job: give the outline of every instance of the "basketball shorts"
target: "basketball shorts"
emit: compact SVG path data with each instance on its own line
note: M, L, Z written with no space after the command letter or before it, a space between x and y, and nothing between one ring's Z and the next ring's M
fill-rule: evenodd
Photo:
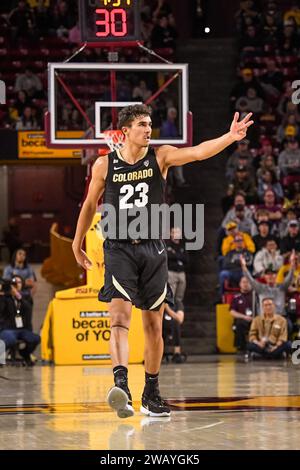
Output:
M167 253L166 247L164 241L160 240L146 240L134 245L132 241L116 241L107 239L104 243L104 255L105 273L104 284L99 293L99 301L108 302L115 298L123 299L130 302L138 308L145 310L158 310L164 301L173 306L173 294L167 282L168 276Z

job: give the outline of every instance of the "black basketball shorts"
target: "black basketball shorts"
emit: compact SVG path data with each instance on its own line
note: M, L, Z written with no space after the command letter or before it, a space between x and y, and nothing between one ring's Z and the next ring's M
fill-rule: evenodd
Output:
M168 277L167 250L164 241L160 240L151 240L143 241L138 244L134 244L130 241L116 241L107 239L104 243L104 255L105 273L104 284L99 293L99 300L108 303L115 298L120 298L129 301L138 308L145 310L150 310L157 311L164 301L173 304L173 294L167 282Z

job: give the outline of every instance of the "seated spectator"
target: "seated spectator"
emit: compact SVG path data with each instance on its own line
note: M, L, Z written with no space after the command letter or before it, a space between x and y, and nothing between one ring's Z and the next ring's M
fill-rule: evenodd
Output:
M258 209L262 209L266 211L267 211L269 219L272 224L276 230L277 232L279 224L282 217L282 209L280 205L276 204L276 198L275 193L271 190L269 189L265 192L264 197L264 204L258 206Z
M241 56L242 58L254 56L261 48L262 44L262 40L259 29L254 25L250 25L246 27L245 31L242 36L240 42L240 48L242 52Z
M253 241L255 245L255 252L259 251L265 247L267 241L271 239L274 239L270 233L270 225L268 221L263 220L259 222L257 226L258 232L257 234L253 236Z
M246 201L249 204L254 203L256 198L256 189L254 181L246 167L242 166L239 166L236 171L232 183L234 187L234 194L241 192L245 193Z
M12 28L12 33L13 39L17 38L18 39L20 38L33 39L35 35L35 19L31 8L29 8L25 0L18 0L18 6L12 10L8 17L8 21Z
M275 314L276 310L274 301L272 297L264 297L262 301L262 314L254 318L251 324L249 336L248 350L251 354L252 358L259 357L271 359L279 359L287 356L291 350L291 346L288 340L287 320L279 314Z
M163 336L165 347L170 340L174 349L172 360L172 362L176 363L180 363L185 362L186 356L182 354L181 347L181 326L184 321L184 317L183 304L175 304L175 308L173 309L166 303L163 319Z
M262 37L264 44L273 45L274 47L277 43L278 25L276 22L276 19L274 15L267 12L263 20L264 20L262 28Z
M290 285L288 289L288 293L291 294L296 294L294 293L300 294L300 254L296 253L295 267L294 271L294 275ZM277 284L283 283L286 276L290 270L291 268L290 264L284 264L280 269L277 275L276 282Z
M293 137L289 137L286 141L285 149L280 153L278 161L281 176L296 175L300 175L300 153L299 144L297 140Z
M282 187L280 183L277 179L276 174L271 170L266 170L262 171L261 176L258 180L258 186L257 190L258 196L261 202L263 202L265 193L269 189L273 191L276 197L276 201L281 203L284 199L284 195Z
M175 38L173 37L168 25L168 20L167 16L163 15L158 18L158 24L155 25L152 31L151 38L152 49L170 48L174 48L175 44Z
M25 91L29 98L41 98L42 96L41 91L42 93L42 83L40 79L29 67L25 68L25 73L18 75L16 79L15 86L15 91L17 92L21 90Z
M172 107L169 107L167 113L167 120L165 120L162 124L162 126L160 132L160 137L169 138L175 138L179 136L178 130L176 122L177 116L177 112L176 108Z
M282 121L281 125L278 127L277 134L277 139L281 144L285 139L292 138L299 139L300 137L300 128L297 122L296 117L294 114L290 114L292 115L285 116Z
M263 112L264 108L264 103L263 99L257 96L257 93L255 89L250 87L251 88L248 88L246 96L243 96L238 99L236 103L236 110L240 112L251 112L255 114L259 114Z
M281 239L282 239L288 235L288 225L290 221L297 221L297 216L296 211L291 208L287 210L282 219L279 226L279 235Z
M33 114L33 110L34 109L29 106L27 106L18 120L16 124L16 130L38 130L41 128Z
M293 250L297 251L295 252L300 252L300 241L299 222L296 220L290 220L288 224L288 234L281 240L280 245L280 251L285 260L287 260Z
M287 10L284 14L284 21L290 20L291 18L294 19L298 27L300 27L300 9L299 2L298 0L294 0L291 2L291 6L289 10Z
M228 159L226 165L226 177L230 182L234 177L234 175L239 165L240 166L245 166L250 167L253 159L250 151L249 150L249 140L243 139L237 143L237 148L233 153Z
M234 110L237 99L241 97L246 95L249 88L254 88L256 91L258 96L262 98L265 97L261 86L258 81L253 75L253 71L249 68L243 68L240 73L241 76L239 81L234 87L231 93L230 99L231 103L232 110Z
M31 105L31 100L29 99L27 94L26 91L22 90L19 90L17 94L17 98L13 106L17 111L19 118L23 113L25 108Z
M295 265L295 253L294 251L290 257L290 263L291 267L283 283L279 284L276 284L276 280L277 272L271 268L265 271L264 278L265 283L259 282L254 279L248 270L246 261L242 255L240 259L243 272L249 281L253 289L259 298L259 312L263 312L262 305L263 298L267 296L271 296L274 300L276 308L276 311L281 312L282 316L285 312L285 307L286 293L292 281L294 273Z
M240 261L241 255L245 261L247 266L251 268L253 260L252 253L245 248L244 240L241 234L238 233L234 238L235 248L228 252L224 257L222 265L222 269L219 275L220 289L220 293L222 297L224 290L224 281L227 280L232 285L237 286L239 283L242 276L242 273Z
M20 294L14 285L6 284L2 291L3 293L0 297L0 340L4 341L7 350L8 349L17 346L17 341L20 340L25 343L25 348L19 351L20 355L24 358L26 365L30 366L34 365L31 359L30 355L40 342L40 336L34 333L30 330L31 326L31 306Z
M270 171L274 173L276 177L277 180L279 180L280 172L279 173L279 168L276 166L274 157L271 155L267 155L269 156L263 157L261 158L260 167L257 171L256 175L258 183L262 178L262 174L266 171Z
M273 58L266 58L266 71L260 78L260 82L267 97L271 98L278 98L283 90L283 76L282 72L278 68L276 62Z
M245 201L245 197L241 194L237 194L234 199L234 204L233 208L228 211L222 222L222 227L225 228L227 224L231 221L236 222L239 231L249 233L247 234L251 235L254 229L254 222L252 217L252 213L251 209L247 207Z
M16 276L20 276L24 281L24 287L21 293L24 299L28 300L32 305L33 301L33 296L36 290L36 276L33 270L30 266L27 261L27 255L25 249L19 249L13 254L10 265L4 267L3 278L9 280Z
M242 277L239 284L240 288L240 293L233 298L230 307L230 313L234 319L234 323L233 327L235 336L234 346L236 347L239 352L245 352L247 348L248 335L250 327L251 322L253 317L253 300L252 289L247 278L246 277Z
M134 87L132 94L132 98L135 99L139 99L144 102L145 102L149 99L152 94L152 91L148 89L147 85L145 80L140 80L138 86ZM176 115L175 120L177 116L177 112L176 110ZM177 134L178 136L178 132L177 130Z
M271 269L277 272L283 264L283 258L280 253L277 243L275 239L269 239L263 248L255 254L253 265L253 275L260 277L264 276L265 272L270 269Z
M238 231L236 222L230 221L226 226L227 236L223 239L222 244L221 251L223 256L226 256L231 250L235 250L237 247L235 240L236 235L240 235L243 240L244 248L248 250L249 252L254 253L255 251L255 246L252 239L249 234L242 232Z

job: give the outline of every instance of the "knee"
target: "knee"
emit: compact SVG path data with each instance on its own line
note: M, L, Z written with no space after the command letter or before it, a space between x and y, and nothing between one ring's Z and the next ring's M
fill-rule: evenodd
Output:
M154 322L156 323L150 323L145 326L144 329L146 335L151 337L151 340L156 341L162 338L162 324L158 323Z
M126 312L122 312L121 311L117 312L111 312L110 316L111 318L110 324L111 328L118 326L121 326L125 328L129 328L130 324L130 317Z

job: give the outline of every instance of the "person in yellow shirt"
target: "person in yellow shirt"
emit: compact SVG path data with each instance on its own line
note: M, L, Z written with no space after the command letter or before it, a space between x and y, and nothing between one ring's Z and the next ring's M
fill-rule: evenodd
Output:
M290 9L284 13L284 22L288 22L291 18L294 19L297 24L297 26L300 26L300 9L299 2L295 0L292 4Z
M237 224L232 221L226 225L227 235L222 242L222 246L221 250L224 257L231 251L236 249L235 238L238 234L243 238L244 246L242 247L252 253L256 252L255 251L255 245L250 235L244 232L239 232L237 228Z
M288 290L289 293L300 293L300 260L299 253L296 253L296 263L292 282ZM291 267L290 263L286 264L284 264L279 270L276 279L276 284L280 284L284 282L284 280L289 271L290 271Z

